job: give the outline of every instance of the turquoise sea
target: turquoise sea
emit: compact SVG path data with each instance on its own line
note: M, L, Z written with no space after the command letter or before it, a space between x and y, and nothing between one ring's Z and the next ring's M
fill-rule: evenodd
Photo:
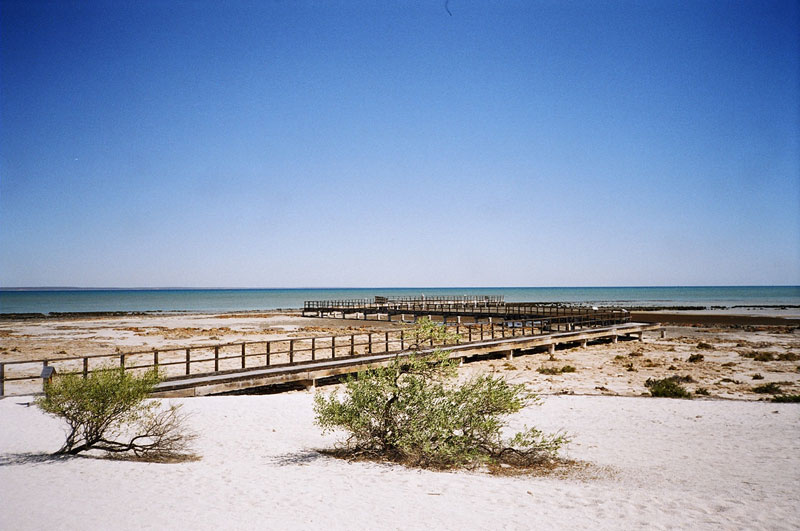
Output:
M506 302L566 302L635 307L650 306L697 306L708 307L763 306L800 306L800 286L739 286L735 287L523 287L449 288L356 288L314 289L0 289L0 313L103 312L208 312L264 310L300 308L305 300L371 298L376 295L393 296L504 295Z

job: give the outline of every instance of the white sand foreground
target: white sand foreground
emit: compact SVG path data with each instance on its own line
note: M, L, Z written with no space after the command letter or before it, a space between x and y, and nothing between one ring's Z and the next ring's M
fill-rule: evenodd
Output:
M562 428L575 436L565 456L592 463L591 472L567 477L501 477L479 472L433 472L375 463L352 463L323 456L313 450L333 444L335 436L322 436L313 423L312 395L304 391L278 395L210 397L179 400L192 415L190 423L199 436L194 447L203 460L172 465L90 458L46 459L40 454L58 449L62 435L60 422L24 405L31 397L12 397L0 400L0 529L364 529L798 529L800 520L800 405L759 402L575 396L551 396L514 419L514 428L525 422L551 431Z

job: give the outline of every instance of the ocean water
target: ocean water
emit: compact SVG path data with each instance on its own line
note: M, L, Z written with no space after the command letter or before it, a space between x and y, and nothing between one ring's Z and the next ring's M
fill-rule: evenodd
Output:
M27 289L23 290L7 289L0 290L0 313L103 312L208 312L264 310L302 308L304 300L371 298L377 295L392 296L503 295L507 302L564 302L636 307L647 306L701 306L705 307L764 306L800 306L800 286L742 286L736 287L582 287L426 288L353 288L331 289L97 289L83 290Z

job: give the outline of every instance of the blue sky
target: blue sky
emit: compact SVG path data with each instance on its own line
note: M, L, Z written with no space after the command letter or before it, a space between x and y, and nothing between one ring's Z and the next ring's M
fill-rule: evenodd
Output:
M203 2L2 2L0 6L0 286L226 287L715 285L800 283L800 15L797 2L480 2L449 0L450 16L443 1L331 2Z

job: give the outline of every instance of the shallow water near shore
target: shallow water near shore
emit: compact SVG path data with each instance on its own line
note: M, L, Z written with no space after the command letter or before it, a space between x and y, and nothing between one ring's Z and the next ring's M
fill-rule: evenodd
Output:
M473 296L500 295L508 302L576 302L637 308L678 307L692 307L686 309L734 309L738 307L800 307L800 286L725 286L721 287L507 287L457 288L373 288L253 289L0 289L0 314L48 313L55 312L207 312L242 311L301 308L305 300L373 298L377 295L395 297L422 296L427 297L465 295Z

